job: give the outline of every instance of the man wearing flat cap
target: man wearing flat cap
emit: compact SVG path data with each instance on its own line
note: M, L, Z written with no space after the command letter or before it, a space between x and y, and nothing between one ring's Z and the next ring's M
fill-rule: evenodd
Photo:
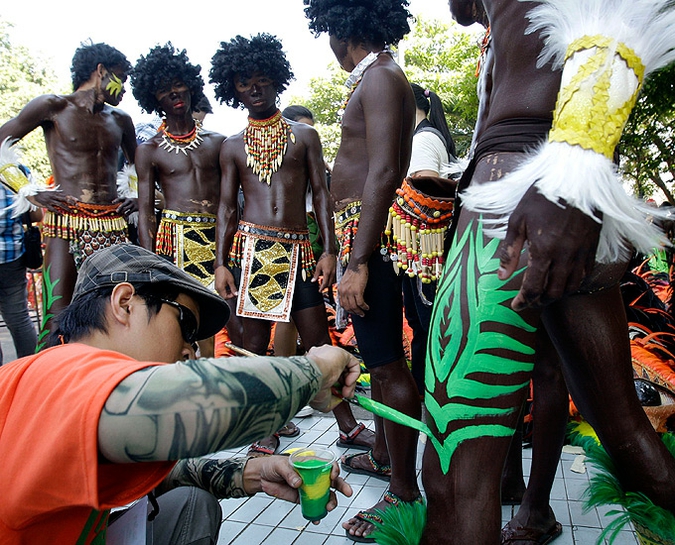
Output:
M228 319L228 307L221 298L169 262L140 247L126 244L103 249L88 258L80 269L71 304L59 316L55 332L56 346L0 367L0 458L4 462L0 485L5 492L0 507L0 542L4 544L33 543L104 543L109 510L138 499L162 484L163 490L185 485L218 498L250 495L263 489L270 494L296 502L299 479L283 456L249 460L216 460L201 457L210 453L248 444L274 432L307 403L320 410L331 410L339 400L331 394L331 386L341 379L343 396L352 396L359 365L348 353L334 347L312 349L306 357L195 359L193 343L216 333ZM172 542L170 525L155 523L155 544ZM333 472L335 488L349 494L351 489ZM215 542L213 537L196 543ZM328 508L337 505L333 496Z

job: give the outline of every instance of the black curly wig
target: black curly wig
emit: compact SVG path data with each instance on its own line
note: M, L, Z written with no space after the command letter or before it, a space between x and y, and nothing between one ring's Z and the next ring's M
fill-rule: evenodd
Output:
M115 48L104 43L93 43L89 42L80 44L73 57L71 67L71 77L74 91L90 79L91 75L97 68L98 64L102 64L109 70L115 67L121 67L126 74L132 69L131 65L126 56Z
M221 42L220 48L212 58L212 67L210 71L210 82L215 85L215 94L219 101L235 108L244 106L237 98L233 79L238 75L242 78L250 78L256 73L260 73L272 80L278 96L282 93L294 76L283 51L281 42L274 36L266 33L262 33L248 39L241 36L237 36L228 42Z
M341 40L350 40L356 43L362 43L395 45L410 31L409 20L411 15L407 8L410 0L302 0L307 7L304 11L309 21L309 27L316 35L325 32Z
M200 74L202 67L190 63L185 49L179 52L175 47L169 42L163 46L156 46L146 55L139 58L131 74L131 82L133 94L143 110L148 113L156 112L162 116L163 112L156 97L157 91L170 84L175 80L180 80L190 89L192 108L205 97L203 92L204 82Z

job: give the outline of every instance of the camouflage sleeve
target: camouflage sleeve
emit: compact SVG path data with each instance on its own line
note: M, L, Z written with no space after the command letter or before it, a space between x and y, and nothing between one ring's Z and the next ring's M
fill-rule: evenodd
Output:
M222 450L246 445L272 434L288 422L297 411L314 397L320 388L321 374L313 362L306 357L278 358L241 358L203 359L146 368L131 374L116 387L106 402L99 421L99 447L102 455L109 461L123 463L191 458Z
M219 499L230 498L239 498L248 496L243 486L243 471L247 461L245 457L238 458L218 459L201 457L181 460L177 462L172 470L157 490L160 494L180 486L192 486L200 488L209 492Z

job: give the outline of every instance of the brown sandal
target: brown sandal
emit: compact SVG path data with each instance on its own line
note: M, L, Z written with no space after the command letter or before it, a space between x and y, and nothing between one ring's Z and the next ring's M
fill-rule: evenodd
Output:
M374 432L370 431L362 422L357 424L350 432L346 433L340 430L339 433L339 438L336 444L338 447L359 450L367 451L372 449L374 445L356 443L355 440L363 431L371 432L370 433L374 443Z
M275 434L271 436L263 439L252 444L249 448L247 453L249 457L269 456L274 455L279 448L280 444L279 435ZM271 442L273 442L269 446L263 443Z
M341 467L346 471L357 474L361 474L380 479L386 481L390 481L391 477L391 466L388 464L379 464L374 458L372 454L372 448L365 453L372 469L359 468L351 465L353 460L358 456L364 456L364 454L355 454L342 457L341 462Z

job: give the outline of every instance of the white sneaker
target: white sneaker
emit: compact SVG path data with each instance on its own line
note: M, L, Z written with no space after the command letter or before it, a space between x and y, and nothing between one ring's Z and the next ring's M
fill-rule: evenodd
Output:
M314 409L308 405L299 410L298 413L294 416L301 418L310 416L314 413Z

